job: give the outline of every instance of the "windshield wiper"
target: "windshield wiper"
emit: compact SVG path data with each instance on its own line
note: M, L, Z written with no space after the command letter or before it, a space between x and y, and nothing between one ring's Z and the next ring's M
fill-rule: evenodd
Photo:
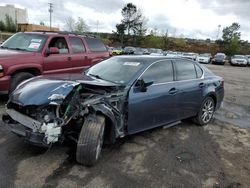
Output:
M16 47L18 48L9 48L7 49L15 50L24 51L28 51L26 49L20 48Z
M89 74L89 75L94 77L98 79L102 79L99 75L93 74Z
M0 48L4 49L8 49L8 47L2 46L0 46Z

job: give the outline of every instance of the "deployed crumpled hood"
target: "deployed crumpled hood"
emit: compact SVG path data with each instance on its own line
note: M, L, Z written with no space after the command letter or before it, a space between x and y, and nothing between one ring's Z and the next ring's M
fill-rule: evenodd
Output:
M102 80L98 79L94 79L88 76L79 74L63 74L61 75L41 76L33 78L23 82L17 88L10 96L10 101L18 104L23 106L34 105L38 105L57 104L61 104L65 98L75 87L81 83L89 85L108 86L117 86L116 84Z

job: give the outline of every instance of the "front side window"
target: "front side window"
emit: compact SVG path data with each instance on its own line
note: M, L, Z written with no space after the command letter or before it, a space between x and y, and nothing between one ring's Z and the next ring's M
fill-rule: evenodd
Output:
M185 80L196 79L197 75L196 77L196 71L193 63L188 61L182 60L178 60L180 61L176 61L175 64L176 72L176 76L178 81Z
M101 40L97 38L85 38L86 41L89 47L92 52L106 52L107 50L106 46L105 46Z
M49 48L52 47L57 47L59 50L59 54L68 54L69 52L68 46L66 41L64 37L55 37L53 38L52 38L49 44Z
M70 37L69 39L72 47L73 53L81 53L85 52L85 48L81 39L76 37Z
M150 66L145 72L142 76L143 79L147 81L153 81L154 84L164 83L173 81L173 70L171 61L161 61L163 62L158 62Z

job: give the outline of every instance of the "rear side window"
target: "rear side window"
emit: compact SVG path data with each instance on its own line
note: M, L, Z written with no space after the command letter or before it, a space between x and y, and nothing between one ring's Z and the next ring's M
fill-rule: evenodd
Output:
M70 37L69 39L72 47L73 53L81 53L85 52L85 48L81 39L76 37Z
M188 61L180 60L175 62L176 72L176 76L178 81L185 80L196 79L197 75L196 77L196 71L193 63Z
M201 77L203 73L202 69L197 65L195 65L196 72L197 76L197 78L201 78Z
M106 52L107 50L106 46L105 46L101 40L97 38L85 38L86 41L89 46L90 50L93 52Z
M154 64L148 68L142 76L143 79L149 81L153 81L155 85L156 84L163 83L173 81L173 69L171 61L163 61Z

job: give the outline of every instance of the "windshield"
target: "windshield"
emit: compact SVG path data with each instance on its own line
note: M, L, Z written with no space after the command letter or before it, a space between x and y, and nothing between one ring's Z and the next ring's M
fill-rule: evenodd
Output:
M97 64L88 69L85 74L89 76L92 76L101 79L119 84L125 85L131 81L134 77L144 66L144 64L140 62L134 61L130 59L126 59L116 58L114 57Z
M243 59L245 59L245 56L241 55L236 55L232 58Z
M222 59L224 59L225 56L223 55L216 55L215 58Z
M200 56L205 57L209 57L211 55L207 54L200 54Z
M46 43L47 36L43 35L26 33L18 33L14 35L1 45L1 48L16 50L27 51L32 52L36 52L41 51L42 47L43 48L45 41Z

